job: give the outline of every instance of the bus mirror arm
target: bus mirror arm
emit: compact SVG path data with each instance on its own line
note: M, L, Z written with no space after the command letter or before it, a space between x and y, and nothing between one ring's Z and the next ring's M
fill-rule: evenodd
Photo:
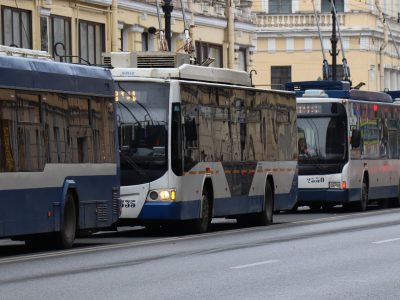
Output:
M360 147L361 139L361 133L359 129L352 129L351 134L351 144L352 148L356 148Z

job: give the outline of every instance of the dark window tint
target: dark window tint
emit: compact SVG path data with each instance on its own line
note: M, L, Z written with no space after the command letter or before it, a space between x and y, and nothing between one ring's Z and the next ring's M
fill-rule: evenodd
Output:
M321 0L321 11L324 12L331 12L332 10L331 1L329 0ZM342 12L344 12L344 0L333 0L335 1L335 5L337 13Z
M0 171L5 172L21 171L23 172L42 171L46 163L78 163L87 162L94 163L115 162L115 136L113 108L113 99L79 97L45 92L41 93L17 92L13 90L0 89Z
M172 105L172 113L171 136L171 149L174 149L171 152L171 164L173 172L178 176L182 175L182 143L181 112L181 108L180 104L176 103Z
M271 87L272 89L276 89L283 90L286 83L291 81L291 66L271 66Z
M269 0L268 5L269 14L270 13L278 13L276 14L283 13L291 13L292 11L292 0Z

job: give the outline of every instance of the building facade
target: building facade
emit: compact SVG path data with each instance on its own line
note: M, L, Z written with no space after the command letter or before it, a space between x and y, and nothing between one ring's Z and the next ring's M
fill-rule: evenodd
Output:
M253 11L257 13L257 44L256 53L253 59L253 65L257 72L255 79L255 85L281 89L286 81L314 80L323 78L322 71L323 53L331 66L331 48L332 22L331 5L329 0L262 0L253 4ZM347 60L353 85L365 84L362 89L367 90L400 89L400 55L398 50L400 46L400 27L399 22L400 0L335 0L341 38L338 42L337 68L338 80L343 78L342 60L344 53ZM318 16L322 36L320 40L315 15L315 11Z
M165 3L160 1L158 16L156 1L104 0L0 0L0 44L10 46L48 51L55 59L72 62L87 62L99 65L102 61L102 53L112 51L158 51L160 42L158 30L162 26L165 30L164 14L161 6ZM252 69L252 56L256 46L255 23L255 14L251 12L252 1L246 0L241 2L237 0L228 2L223 0L189 1L185 0L182 2L185 9L185 25L180 1L171 1L173 8L171 15L171 51L184 52L185 37L183 29L188 28L196 50L194 56L199 64L211 57L213 66L247 70Z

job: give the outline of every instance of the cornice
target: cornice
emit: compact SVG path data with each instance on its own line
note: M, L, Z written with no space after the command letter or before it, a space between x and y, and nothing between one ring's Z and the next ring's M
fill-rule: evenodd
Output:
M317 29L302 29L304 30L293 31L271 30L268 31L264 30L256 30L257 36L260 37L314 37L318 37L318 33ZM364 36L383 37L383 31L374 29L358 28L350 28L345 30L342 29L341 32L342 36L348 37L355 36L359 37L360 36ZM331 31L321 31L322 36L327 37L331 37Z
M239 22L235 21L235 30L239 30L247 32L251 32L252 33L257 31L257 26L255 24Z
M112 0L86 0L82 2L98 5L103 6L110 6L112 4Z
M147 13L157 17L157 11L155 6L140 2L133 1L129 0L119 0L118 3L119 8L127 9L133 11L141 13ZM198 14L194 14L194 21L195 25L207 26L220 29L225 29L227 26L227 19L223 18L219 18L211 16L207 16ZM249 23L235 21L235 29L240 30L246 32L255 32L257 27L253 24ZM178 10L173 10L171 15L174 19L183 20L182 14L180 9ZM191 14L188 14L186 19L190 20Z

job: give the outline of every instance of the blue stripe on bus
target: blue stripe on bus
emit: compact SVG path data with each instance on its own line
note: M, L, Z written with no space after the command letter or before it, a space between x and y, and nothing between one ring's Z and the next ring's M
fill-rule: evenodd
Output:
M390 198L394 198L398 196L398 189L399 189L397 185L393 186L377 187L371 187L369 190L369 199L375 199Z
M155 201L145 202L145 203L139 215L139 220L186 220L198 218L200 215L200 200L196 200L192 201L183 201L171 202ZM213 216L216 217L229 216L241 214L261 212L263 208L264 195L259 195L257 196L239 196L214 199L213 208ZM274 205L274 210L287 210L293 207L297 200L297 191L298 179L297 174L293 177L290 193L280 194L275 194Z
M63 186L55 188L43 188L12 190L0 190L0 237L50 232L59 230L60 214ZM86 229L98 227L109 227L113 221L116 221L117 217L112 215L112 190L107 188L112 185L117 187L119 184L115 176L79 176L77 177L69 177L65 179L74 180L76 183L76 190L79 198L80 208L80 213L79 228ZM97 220L96 207L97 202L101 202L108 203L107 212L108 218L104 223ZM49 210L53 216L48 217Z
M158 201L152 202L145 202L145 203L140 213L139 218L141 220L186 220L198 218L200 215L200 200L195 200L193 201L167 202Z
M164 202L163 201L145 202L145 203L139 215L138 219L141 220L165 221L170 220L186 220L195 219L200 216L200 200L196 200L192 201ZM216 217L230 216L249 213L261 212L263 208L264 196L235 196L237 197L223 198L218 198L214 199L213 216ZM288 209L292 208L294 204L293 195L289 194L275 194L275 207L281 207L278 209Z
M228 198L219 198L214 200L214 216L217 217L229 216L242 214L253 213L261 212L263 210L264 200L264 195L257 196L240 196ZM291 193L284 194L275 194L274 205L274 210L286 210L290 209L294 206L296 199L295 194Z
M239 196L227 198L218 198L214 200L214 209L213 207L215 217L224 216L228 216L241 214L250 213L260 212L263 207L264 195L258 196Z
M357 190L344 190L336 189L338 190L330 189L298 189L298 202L299 204L303 203L318 202L343 203L349 202L349 195L352 194L354 199Z
M337 204L358 201L359 201L361 196L361 190L357 188L344 190L337 189L299 189L298 194L298 202L301 203L322 202L339 203ZM388 198L392 198L397 197L398 193L398 186L386 186L382 187L371 187L369 190L369 200L383 199Z

